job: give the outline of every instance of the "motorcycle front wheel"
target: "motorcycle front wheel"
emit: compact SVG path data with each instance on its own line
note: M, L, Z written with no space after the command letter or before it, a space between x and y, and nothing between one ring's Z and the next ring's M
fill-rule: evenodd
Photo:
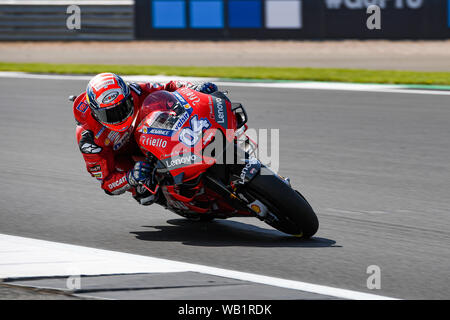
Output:
M276 216L277 220L269 221L271 220L264 221L276 229L285 233L293 235L301 238L308 239L317 232L319 225L318 219L313 209L304 197L285 182L277 175L263 167L260 174L254 177L248 184L246 188L247 192L253 197L257 199L267 206L270 212Z

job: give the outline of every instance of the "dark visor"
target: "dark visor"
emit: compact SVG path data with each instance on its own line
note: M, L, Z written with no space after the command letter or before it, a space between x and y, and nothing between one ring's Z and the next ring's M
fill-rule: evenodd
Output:
M115 124L120 123L127 119L133 112L133 104L131 95L122 102L116 105L107 108L101 109L96 109L95 114L99 121L103 123L110 124Z

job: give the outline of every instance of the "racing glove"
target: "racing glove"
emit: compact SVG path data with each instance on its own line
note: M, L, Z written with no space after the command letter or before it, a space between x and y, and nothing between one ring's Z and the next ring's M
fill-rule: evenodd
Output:
M153 194L144 187L144 185L140 185L135 188L136 192L134 196L132 197L142 205L146 205L145 206L153 204L158 198L158 193ZM152 182L154 181L148 181L153 179L148 179L143 183L152 189L155 189L154 185Z
M207 94L210 94L215 92L218 91L218 88L214 83L210 82L204 82L206 83L196 84L191 88L199 92Z
M141 161L139 161L135 163L134 168L130 170L127 174L127 180L130 186L135 187L136 187L145 182L146 182L147 179L151 178L152 171L152 167L148 163Z
M130 170L127 176L128 183L135 188L135 194L133 195L134 199L142 205L149 205L154 203L157 199L157 194L152 194L145 186L150 187L153 191L155 188L155 182L153 176L152 168L147 162L138 161L132 170Z

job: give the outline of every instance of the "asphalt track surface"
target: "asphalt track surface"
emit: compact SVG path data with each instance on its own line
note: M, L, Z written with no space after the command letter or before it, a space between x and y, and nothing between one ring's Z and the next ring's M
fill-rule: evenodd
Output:
M106 196L97 183L86 171L74 137L75 125L67 95L80 93L87 81L74 80L0 79L1 105L0 128L0 178L1 184L0 209L0 233L99 248L212 266L406 299L449 299L450 235L450 103L448 96L389 93L232 87L231 99L245 103L252 128L280 128L280 174L290 177L293 185L309 199L320 220L320 230L312 240L302 241L285 235L254 219L234 219L209 223L192 223L158 206L140 207L128 194L115 197ZM366 288L367 268L370 264L381 267L381 290L370 290Z

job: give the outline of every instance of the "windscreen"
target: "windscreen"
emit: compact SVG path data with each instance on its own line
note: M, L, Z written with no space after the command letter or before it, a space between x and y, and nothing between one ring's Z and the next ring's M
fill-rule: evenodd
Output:
M189 118L189 114L185 111L187 110L183 110L177 114L172 111L162 111L157 113L147 124L148 127L162 129L173 130L177 130L181 128L185 121Z
M185 122L189 117L189 113L172 94L166 91L158 91L160 92L152 93L149 97L148 104L148 108L152 109L156 111L149 121L145 125L152 128L171 130L178 130Z

